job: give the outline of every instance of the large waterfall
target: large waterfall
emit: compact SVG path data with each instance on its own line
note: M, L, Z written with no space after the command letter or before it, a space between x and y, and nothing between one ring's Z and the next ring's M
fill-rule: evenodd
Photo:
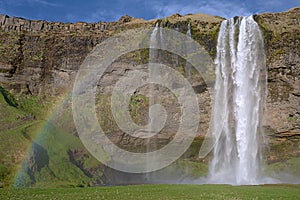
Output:
M259 179L262 175L261 151L262 135L261 127L266 89L266 71L263 38L258 25L254 20L252 16L231 19L222 22L218 38L216 62L216 77L213 113L213 123L212 132L215 140L215 144L213 152L213 158L210 164L210 172L209 178L212 183L247 184L256 184L261 183Z

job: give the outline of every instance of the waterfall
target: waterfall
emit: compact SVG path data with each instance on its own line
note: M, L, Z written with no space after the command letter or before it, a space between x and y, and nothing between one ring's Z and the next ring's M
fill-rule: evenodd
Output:
M162 33L158 23L156 23L154 28L150 36L149 47L150 47L149 52L149 63L148 67L149 73L149 79L151 80L159 74L159 69L157 69L157 67L154 63L158 62L158 50L160 46L160 43L162 39ZM152 135L155 128L153 127L154 125L149 115L148 124L148 128L147 129L149 137L146 140L146 152L150 152L153 151L153 147L155 150L156 146L154 145L151 146L151 138L150 136ZM153 111L151 111L152 107L151 106L155 104L154 93L155 89L153 85L150 85L149 98L149 114ZM152 173L146 173L145 178L147 182L152 182L154 177L153 178L154 174ZM147 158L147 168L152 163L153 163L155 158L151 156L148 153Z
M155 77L160 74L158 67L153 63L159 63L159 53L158 48L159 50L163 42L163 36L162 31L159 25L159 23L156 23L154 28L151 34L149 44L150 49L149 50L149 73L150 79Z
M191 65L187 62L186 61L185 70L185 74L188 80L190 80L191 72ZM189 22L188 25L188 29L186 33L186 36L191 37L192 37L191 32L191 26ZM188 46L184 47L186 48L185 51L186 51L186 55L188 55L192 52L190 52Z
M254 20L252 16L248 17L243 17L222 21L218 38L217 53L215 62L216 66L216 75L215 92L213 108L213 122L212 133L215 140L215 145L213 151L213 158L209 167L209 179L212 183L243 184L260 184L261 170L263 166L261 160L261 139L262 133L261 129L266 89L266 69L263 38L258 25Z
M155 61L157 57L156 50L157 52L156 48L158 48L158 42L157 37L159 29L159 23L156 23L154 28L150 36L149 47L150 47L149 52L149 62L151 65L151 62L155 62ZM148 69L151 70L151 68Z

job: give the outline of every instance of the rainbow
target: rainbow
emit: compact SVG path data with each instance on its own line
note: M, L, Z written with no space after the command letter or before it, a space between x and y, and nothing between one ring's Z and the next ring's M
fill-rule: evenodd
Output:
M55 121L59 117L57 117L59 113L63 110L66 105L71 98L71 94L72 93L68 92L64 95L61 95L49 109L45 112L44 119L42 119L38 120L33 123L28 125L27 127L31 127L37 125L37 128L29 135L33 135L35 137L30 138L31 142L31 143L27 148L26 152L24 154L22 161L19 165L16 172L12 182L12 186L15 188L24 187L30 186L31 185L26 185L27 178L28 180L28 175L26 175L26 169L28 165L28 159L32 154L36 147L36 145L41 143L46 139L47 135L48 132L49 134L49 126L53 126L57 129L61 129L58 131L64 131L64 130L55 126Z

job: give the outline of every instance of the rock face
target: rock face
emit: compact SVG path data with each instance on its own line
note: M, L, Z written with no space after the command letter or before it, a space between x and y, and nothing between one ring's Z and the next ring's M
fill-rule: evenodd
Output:
M42 21L33 21L16 18L10 18L7 16L1 16L2 29L1 30L1 45L0 50L1 54L0 69L0 77L1 83L7 86L7 88L12 89L17 93L29 90L34 94L49 93L47 94L59 93L67 86L74 77L72 72L76 71L83 60L96 44L102 41L109 33L104 30L108 27L106 23L99 30L95 24L91 25L86 23L67 24L57 23L50 23ZM21 25L26 23L28 26Z
M128 16L121 17L119 21L106 23L102 22L91 24L80 22L73 24L66 24L57 22L35 21L18 18L9 17L5 15L0 15L0 37L0 82L6 89L10 90L14 93L27 93L29 89L32 94L46 94L61 93L64 89L69 88L80 65L89 52L98 44L107 38L118 32L128 29L144 27L152 27L156 21L145 21L141 19L135 19ZM187 32L187 25L188 21L192 21L192 27L195 31L195 38L213 54L216 44L217 29L222 18L203 15L195 16L191 15L183 17L174 16L162 21L164 27L176 28L183 32Z
M0 79L1 85L14 93L47 94L59 94L65 91L73 81L80 64L91 50L102 41L117 32L132 28L153 26L155 21L145 21L124 16L117 22L101 22L92 24L81 22L73 24L67 24L56 22L37 21L0 15ZM276 132L278 137L295 135L299 135L300 95L299 81L300 67L300 29L300 7L281 13L266 13L254 16L264 33L267 55L268 77L268 93L266 119L266 125L271 132ZM216 43L218 28L222 18L205 15L190 15L184 16L174 15L166 19L160 20L164 26L178 29L184 33L187 29L187 23L191 23L192 29L192 37L208 49L213 59Z
M268 80L268 90L267 107L265 116L267 129L272 133L275 133L274 137L282 138L299 139L300 135L300 87L300 36L300 8L298 7L282 13L267 13L255 16L264 34L267 56Z
M168 18L160 20L145 21L140 19L135 19L128 16L122 16L118 22L103 23L106 28L102 29L97 28L96 24L79 23L73 24L68 24L39 21L34 22L41 25L36 29L31 26L27 29L20 30L21 21L27 24L33 24L33 21L16 18L10 18L6 16L1 17L2 26L0 44L0 81L2 86L10 92L20 94L27 94L51 96L56 95L62 95L70 90L81 63L92 49L98 44L107 38L121 31L134 28L142 28L153 27L156 22L160 22L161 26L175 29L186 34L189 22L195 39L205 47L212 56L214 55L218 30L222 18L199 14L183 16L175 15ZM103 94L110 94L114 83L121 77L125 75L138 64L144 64L148 59L148 51L134 53L118 59L114 64L114 69L108 70L103 78L106 81L100 85L100 89ZM198 91L201 102L201 112L203 113L200 132L205 135L209 122L210 99L202 80L197 80L192 84ZM176 57L166 55L165 62L175 67L179 64L182 69L185 62ZM111 126L106 129L111 131L116 129ZM118 134L122 139L122 133ZM167 134L169 139L171 134ZM105 116L109 115L106 111Z
M10 17L6 15L0 15L0 26L3 30L8 31L15 31L19 32L24 31L36 32L45 31L51 31L55 30L60 31L70 31L74 30L78 31L87 30L98 30L103 31L107 29L111 25L115 23L112 23L100 22L91 24L83 22L79 22L74 24L68 23L70 24L67 24L59 22L51 22L36 20L27 20L22 18Z

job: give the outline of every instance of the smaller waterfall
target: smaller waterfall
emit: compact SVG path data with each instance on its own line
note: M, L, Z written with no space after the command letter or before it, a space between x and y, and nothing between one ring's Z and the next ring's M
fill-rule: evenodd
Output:
M186 61L185 70L185 74L188 80L190 80L191 72L191 65L187 62ZM192 24L188 23L188 29L186 33L187 36L189 37L193 36L191 34L191 25ZM186 51L186 55L188 55L192 52L189 51L189 47L187 46L185 50Z
M262 166L261 161L261 152L260 137L262 133L261 126L266 84L266 69L263 39L259 28L252 16L235 19L225 20L221 25L218 40L216 62L216 72L215 95L213 111L213 123L212 132L216 142L213 153L213 158L210 164L210 181L214 183L245 184L258 184L261 176L260 171Z
M158 45L158 40L157 38L159 30L159 23L156 23L154 28L151 34L149 44L150 49L149 50L149 63L155 62L155 61L157 57L157 53L155 52L157 52L156 48L157 48L159 44ZM151 68L148 69L151 70Z
M158 75L159 75L159 69L157 69L157 67L154 63L158 62L158 50L160 46L160 43L162 39L162 34L159 25L159 23L156 23L154 28L151 34L149 44L150 49L149 50L149 66L148 64L149 76L150 80ZM151 113L151 106L155 104L154 93L155 89L153 85L150 85L149 98L149 114ZM148 125L148 132L149 136L153 134L153 130L155 129L153 126L150 116L149 115ZM151 145L151 137L150 137L148 138L147 139L147 144L146 151L149 152L153 151L154 145ZM145 178L147 182L152 182L153 177L153 173L147 173ZM147 165L153 163L155 158L151 157L148 153L147 160Z

